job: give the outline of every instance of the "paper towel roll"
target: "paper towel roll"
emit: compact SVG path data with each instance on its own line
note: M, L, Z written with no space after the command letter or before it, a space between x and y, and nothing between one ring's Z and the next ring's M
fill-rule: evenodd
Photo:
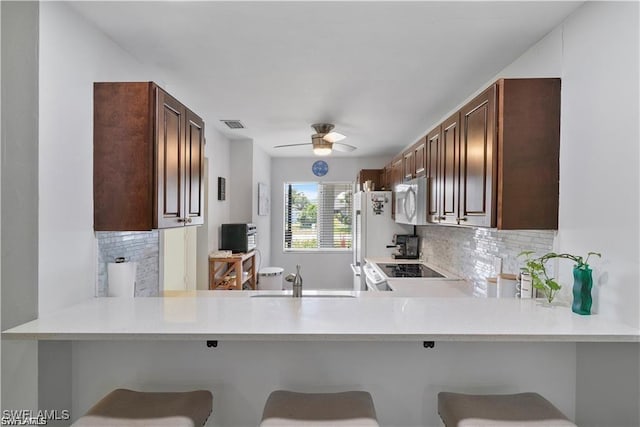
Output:
M121 263L108 263L108 296L113 297L134 297L135 287L135 283L137 266L137 262L123 262Z

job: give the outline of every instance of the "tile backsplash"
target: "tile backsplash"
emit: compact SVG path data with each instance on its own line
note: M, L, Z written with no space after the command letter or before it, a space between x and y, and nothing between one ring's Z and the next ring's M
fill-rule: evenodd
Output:
M124 257L128 261L137 262L135 296L159 296L159 233L157 229L149 232L96 232L95 236L98 242L97 297L107 296L108 279L107 274L107 263L112 262L118 257Z
M419 226L416 233L421 237L421 246L424 259L428 262L446 269L476 284L480 283L487 277L495 276L494 263L496 257L500 257L502 261L502 272L517 274L523 265L523 260L516 257L523 250L532 250L539 254L543 254L552 250L556 230L529 230L505 231L493 229L439 226Z

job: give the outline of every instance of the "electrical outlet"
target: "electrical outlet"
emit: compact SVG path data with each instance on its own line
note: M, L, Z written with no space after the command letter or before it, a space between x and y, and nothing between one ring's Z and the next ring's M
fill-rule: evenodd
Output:
M501 257L494 257L493 265L494 271L494 273L496 276L502 273L502 261L503 261Z

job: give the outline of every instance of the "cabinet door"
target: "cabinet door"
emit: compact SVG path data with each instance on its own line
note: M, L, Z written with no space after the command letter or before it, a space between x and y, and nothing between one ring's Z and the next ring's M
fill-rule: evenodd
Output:
M403 180L406 181L411 180L415 175L415 160L413 147L409 149L409 150L403 153Z
M494 175L496 171L495 163L497 159L496 152L496 98L496 87L493 85L465 106L461 111L462 131L461 135L460 206L460 224L491 227L493 222L495 199L495 188L496 179Z
M395 191L395 186L403 181L403 158L399 158L392 162L391 171L391 182L392 190Z
M441 137L440 148L439 198L440 223L458 224L459 188L460 173L459 169L460 151L460 114L456 113L441 124L442 133Z
M103 82L94 84L93 157L93 173L94 231L133 231L152 230L156 225L155 214L156 202L154 170L154 129L151 124L156 115L155 110L155 91L148 82L140 83L124 83Z
M384 179L383 183L384 187L387 191L391 191L393 190L392 179L392 169L391 164L389 164L385 166L384 171Z
M204 223L204 184L205 180L204 173L204 123L201 118L191 111L187 110L186 115L186 135L185 170L186 174L185 191L185 209L187 221L187 225L200 225Z
M157 189L157 216L154 221L157 228L166 228L184 225L184 183L185 175L184 166L185 144L184 138L185 134L185 109L183 105L162 90L158 88L156 93L157 107L156 135Z
M430 132L426 138L426 150L427 166L426 171L428 190L428 200L427 221L436 223L440 222L440 198L441 172L440 163L441 133L441 128L439 127Z
M386 177L386 173L384 168L382 168L379 173L378 180L380 184L380 186L375 189L377 190L381 190L381 191L387 187L385 187Z
M403 180L403 156L401 158L394 160L392 164L391 175L391 188L395 193L395 188L397 184L401 183ZM394 193L392 204L392 216L395 220L395 195Z
M414 177L421 177L426 175L427 163L426 165L427 160L426 143L426 137L424 137L415 145L414 152L414 161L415 165L414 170L415 170Z

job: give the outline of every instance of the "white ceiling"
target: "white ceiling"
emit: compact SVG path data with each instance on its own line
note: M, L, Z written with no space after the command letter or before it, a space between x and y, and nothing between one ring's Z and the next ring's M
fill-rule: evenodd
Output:
M272 156L303 156L311 154L311 148L272 149L279 144L310 142L311 124L318 122L336 123L336 131L349 136L344 142L359 148L352 153L333 153L342 156L392 155L420 137L428 128L551 30L581 4L576 2L178 2L73 2L72 7L91 21L117 43L142 61L180 75L198 87L201 95L207 99L207 126L215 126L231 139L251 138ZM247 129L234 132L221 123L220 119L240 119Z

